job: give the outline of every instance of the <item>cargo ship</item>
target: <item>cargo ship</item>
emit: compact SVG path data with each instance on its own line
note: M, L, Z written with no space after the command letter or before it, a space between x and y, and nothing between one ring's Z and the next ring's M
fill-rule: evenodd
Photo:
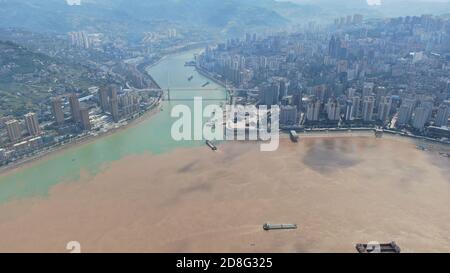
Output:
M376 129L375 132L375 137L378 138L382 138L384 133L385 132L381 129Z
M428 150L425 146L417 145L416 147L418 150L427 151Z
M394 242L395 241L389 243L383 244L370 243L368 244L357 244L356 246L356 250L360 253L400 253L401 251L400 247Z
M299 137L296 131L295 130L291 130L290 133L290 138L292 142L298 142L299 138Z
M267 231L270 230L275 230L292 229L297 229L297 225L295 224L272 224L266 223L263 225L263 229Z
M217 149L217 148L211 141L207 140L206 143L207 146L211 148L211 150L216 151Z
M196 62L194 61L188 61L186 62L185 62L184 66L187 66L185 67L190 66L196 66Z

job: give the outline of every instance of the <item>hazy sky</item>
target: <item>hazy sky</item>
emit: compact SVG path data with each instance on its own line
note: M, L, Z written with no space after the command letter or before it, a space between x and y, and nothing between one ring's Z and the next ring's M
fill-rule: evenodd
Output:
M366 0L369 5L380 5L384 2L395 1L413 1L432 2L450 2L450 0ZM82 0L66 0L66 2L70 5L80 5ZM278 1L282 1L299 2L299 3L304 2L314 2L314 0L276 0ZM344 0L339 0L342 1L346 1ZM218 0L216 1L220 1L222 0ZM185 0L187 1L189 0Z
M414 2L420 1L425 2L450 2L450 0L365 0L369 3L367 4L379 4L385 2L392 2L397 1L397 2L401 1L405 2L409 1ZM276 0L279 1L286 1L302 3L307 2L314 2L314 0ZM339 0L338 1L344 2L347 0Z

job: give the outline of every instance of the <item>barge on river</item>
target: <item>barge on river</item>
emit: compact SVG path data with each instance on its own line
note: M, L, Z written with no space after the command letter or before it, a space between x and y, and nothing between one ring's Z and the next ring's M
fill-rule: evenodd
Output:
M297 225L295 224L272 224L266 223L263 225L263 229L267 231L270 230L276 230L293 229L297 229Z
M357 244L356 246L356 250L360 253L400 253L401 251L400 247L393 241L392 242L384 244L373 243L365 244Z

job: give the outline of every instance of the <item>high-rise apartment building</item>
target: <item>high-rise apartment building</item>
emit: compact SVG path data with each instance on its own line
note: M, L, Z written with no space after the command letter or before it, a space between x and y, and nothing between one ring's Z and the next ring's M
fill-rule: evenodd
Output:
M64 113L63 113L61 100L58 96L57 98L53 98L51 104L52 108L52 112L56 122L58 125L62 125L64 122Z
M318 121L319 119L321 104L320 100L319 100L315 98L314 99L308 102L307 109L306 117L308 121Z
M25 118L25 124L28 132L30 136L36 136L40 134L41 132L41 131L37 116L35 113L29 113L24 116Z
M383 122L387 121L389 119L392 103L391 97L382 97L380 100L380 102L378 108L378 119Z
M363 113L362 113L364 122L365 121L368 122L373 120L373 113L375 104L375 100L373 96L369 96L364 98L363 109Z
M111 86L110 93L111 91L110 98L110 108L111 112L114 122L116 122L117 123L120 119L119 115L118 100L117 90L115 86Z
M21 139L22 135L21 131L22 133L21 127L18 121L16 120L10 120L5 123L7 130L8 136L11 142L14 142L20 139Z
M369 82L365 82L363 87L363 91L362 96L363 94L363 99L364 99L369 96L372 96L374 89L374 83Z
M407 104L402 104L399 109L398 114L398 124L402 126L407 124L410 122L411 116L411 106Z
M280 110L280 123L284 125L293 125L297 124L297 118L298 114L297 109L295 106L282 106Z
M443 104L441 104L438 109L436 118L435 122L436 126L443 127L441 126L446 126L448 125L448 121L450 114L450 109L447 105Z
M361 99L361 98L357 96L353 96L351 100L352 101L351 110L351 114L350 112L351 117L351 121L352 120L356 119L360 117Z
M74 122L80 123L81 122L80 105L78 98L76 95L77 94L71 94L69 97L69 101L71 109L72 118Z
M91 125L89 113L89 109L87 108L82 108L80 112L81 118L81 123L83 130L90 131L92 127Z
M335 99L330 99L327 105L327 110L328 120L332 121L336 121L340 119L340 106L339 102Z
M425 107L421 106L419 106L414 110L413 127L419 130L423 130L426 123L428 119L428 111Z
M105 112L109 111L109 104L108 89L105 87L101 87L99 91L99 100L100 106L103 112Z

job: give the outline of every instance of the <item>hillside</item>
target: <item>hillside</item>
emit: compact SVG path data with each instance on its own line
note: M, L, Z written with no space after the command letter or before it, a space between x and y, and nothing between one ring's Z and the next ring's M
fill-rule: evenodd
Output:
M107 33L111 32L127 34L131 36L140 33L154 30L161 26L176 25L181 26L189 30L196 30L228 33L238 30L285 26L290 21L275 11L272 7L284 5L272 0L264 0L260 1L248 0L164 0L143 1L139 0L83 0L81 5L71 6L66 4L65 0L48 0L44 1L24 0L0 0L0 26L5 27L18 27L30 30L43 32L47 31L63 33L76 30L85 29Z
M0 41L0 115L12 114L21 115L29 111L36 111L40 109L42 104L48 104L48 99L52 96L70 91L74 91L87 90L88 87L106 82L106 75L89 69L80 65L70 64L59 59L55 59L45 55L33 52L25 48L13 43Z
M289 0L292 2L300 6L309 5L315 7L322 18L329 18L350 15L348 14L358 13L363 14L367 17L387 17L410 16L426 14L442 15L450 12L450 0L381 0L381 5L368 5L368 0Z

